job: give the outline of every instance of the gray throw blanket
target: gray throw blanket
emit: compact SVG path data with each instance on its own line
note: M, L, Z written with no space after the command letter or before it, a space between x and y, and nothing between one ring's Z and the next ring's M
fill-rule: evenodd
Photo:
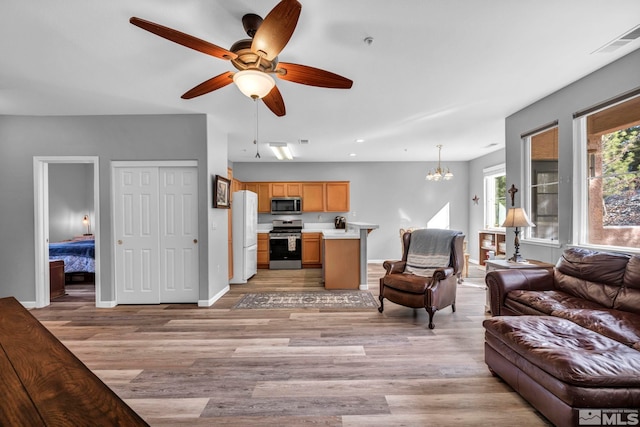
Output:
M460 231L440 229L420 229L412 232L405 270L404 272L427 277L431 277L437 268L449 267L450 263L452 241L454 237L460 234Z

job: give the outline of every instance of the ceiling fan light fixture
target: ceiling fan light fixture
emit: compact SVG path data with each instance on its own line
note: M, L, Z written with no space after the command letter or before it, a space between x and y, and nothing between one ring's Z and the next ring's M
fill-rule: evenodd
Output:
M278 160L293 160L293 156L290 149L286 143L270 143L269 146L272 151Z
M275 85L275 80L268 74L257 70L250 69L237 72L233 75L233 81L244 95L253 99L261 99L267 95L268 95Z

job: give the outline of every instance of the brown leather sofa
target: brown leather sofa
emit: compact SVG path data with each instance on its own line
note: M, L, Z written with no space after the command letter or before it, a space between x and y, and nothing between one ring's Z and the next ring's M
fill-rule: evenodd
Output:
M451 305L455 313L455 306L458 276L464 264L464 258L463 243L466 236L458 231L434 229L420 229L412 232L406 232L403 236L403 256L401 260L395 261L386 261L382 264L387 273L380 280L380 290L379 295L380 305L378 309L381 314L384 309L384 297L397 304L413 308L425 308L429 316L429 328L434 329L433 317L436 311ZM446 239L450 239L450 244L447 266L438 268L429 276L410 274L407 261L411 248L412 236L416 241L416 236L426 236L430 234Z
M588 424L592 416L601 416L603 425L615 418L615 422L627 422L626 416L637 417L640 406L640 256L599 252L576 248L565 251L553 270L505 270L489 272L486 277L493 317L484 321L485 333L485 361L493 373L505 381L555 425L564 426Z

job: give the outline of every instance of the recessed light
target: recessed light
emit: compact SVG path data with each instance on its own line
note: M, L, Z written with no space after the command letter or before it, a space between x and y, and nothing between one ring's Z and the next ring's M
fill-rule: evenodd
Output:
M355 153L349 153L350 158L351 157L354 157L358 155Z
M360 138L358 139L356 139L355 142L358 143L362 143L366 140Z

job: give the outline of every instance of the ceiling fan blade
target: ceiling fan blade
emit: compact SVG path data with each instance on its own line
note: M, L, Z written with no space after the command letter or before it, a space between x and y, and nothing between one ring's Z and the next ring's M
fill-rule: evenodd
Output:
M233 72L227 71L204 82L191 89L181 96L182 99L191 99L208 93L224 87L233 82Z
M253 38L251 50L269 60L275 59L289 41L296 27L301 10L301 4L296 0L281 0L269 13L264 19Z
M234 59L238 56L234 53L218 46L203 40L164 26L136 17L130 17L130 23L134 25L150 32L166 39L195 50L221 59L228 60Z
M351 80L331 72L308 66L289 63L280 62L275 74L281 79L301 84L313 86L329 88L347 89L351 88L353 83Z
M274 86L270 92L264 97L262 99L265 104L276 116L281 117L285 115L286 111L283 99L281 94L277 86Z

